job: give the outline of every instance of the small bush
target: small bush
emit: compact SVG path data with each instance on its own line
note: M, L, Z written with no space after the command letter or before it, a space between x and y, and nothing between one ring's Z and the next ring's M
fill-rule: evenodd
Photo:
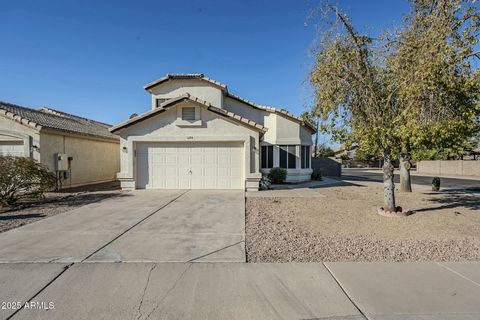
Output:
M286 169L284 169L278 167L270 169L268 176L272 183L276 184L280 184L284 182L286 178L287 174L287 173Z
M262 190L267 190L271 188L271 182L269 178L267 176L263 175L260 181L259 185L259 189Z
M439 177L434 177L432 180L432 190L435 191L439 191L440 189L440 187L441 181Z
M44 166L32 159L22 157L0 156L0 206L12 205L22 198L31 197L42 198L45 191L53 190L56 185L56 176Z
M322 171L317 169L314 169L312 175L311 174L311 179L314 180L321 181L322 179Z

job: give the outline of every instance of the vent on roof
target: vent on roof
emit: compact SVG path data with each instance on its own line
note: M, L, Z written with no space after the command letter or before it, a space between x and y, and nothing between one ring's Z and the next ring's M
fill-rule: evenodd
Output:
M136 117L139 115L136 113L135 113L131 114L132 115L128 118L131 119Z
M195 115L195 107L183 107L182 110L182 120L189 121L194 121L196 120Z

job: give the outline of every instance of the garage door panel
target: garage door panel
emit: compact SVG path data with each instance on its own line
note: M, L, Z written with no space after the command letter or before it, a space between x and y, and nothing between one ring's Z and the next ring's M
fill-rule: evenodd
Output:
M198 189L243 189L243 145L239 143L200 143L196 144L188 143L151 143L147 144L140 144L137 148L139 159L143 151L146 158L150 157L149 165L143 161L138 163L137 170L138 188Z
M206 165L211 166L216 166L217 163L216 156L215 154L206 154L205 156L204 154L205 163Z
M179 155L173 154L165 154L165 164L170 165L176 165L179 161L178 159Z
M217 176L216 169L215 167L208 167L204 168L205 177L206 176L211 177L215 177Z
M190 179L184 178L179 178L178 181L178 189L190 189L191 187L191 183Z

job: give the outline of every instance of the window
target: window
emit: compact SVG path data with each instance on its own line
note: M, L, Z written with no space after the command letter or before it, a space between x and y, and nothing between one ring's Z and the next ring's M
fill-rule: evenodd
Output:
M296 167L296 146L294 145L282 145L284 146L280 146L280 167L282 168L295 169Z
M168 100L168 99L157 98L156 101L156 107L159 108L162 103Z
M273 168L273 146L262 146L261 149L261 167L264 168Z
M302 169L306 168L310 168L310 146L301 146L301 167Z
M195 121L196 117L195 116L195 107L183 107L182 110L182 120L189 121Z

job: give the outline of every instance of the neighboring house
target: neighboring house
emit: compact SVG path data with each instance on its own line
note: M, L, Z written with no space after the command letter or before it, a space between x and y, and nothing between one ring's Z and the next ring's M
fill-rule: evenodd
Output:
M357 144L350 147L349 148L343 145L339 147L333 149L335 158L339 159L344 157L350 159L354 159L356 155L356 151L358 148Z
M272 167L282 167L288 169L287 182L293 182L310 180L312 171L310 161L312 138L315 128L301 119L285 111L255 104L230 93L225 85L206 77L202 74L170 74L165 77L146 85L145 89L151 94L151 110L139 115L134 115L126 121L111 128L111 132L120 136L121 158L121 171L118 175L123 189L235 189L258 190L262 173L267 173Z
M116 180L116 174L119 170L119 138L108 131L110 125L47 108L35 110L8 103L0 102L0 155L12 155L32 158L47 166L52 172L56 172L60 187L71 187Z

